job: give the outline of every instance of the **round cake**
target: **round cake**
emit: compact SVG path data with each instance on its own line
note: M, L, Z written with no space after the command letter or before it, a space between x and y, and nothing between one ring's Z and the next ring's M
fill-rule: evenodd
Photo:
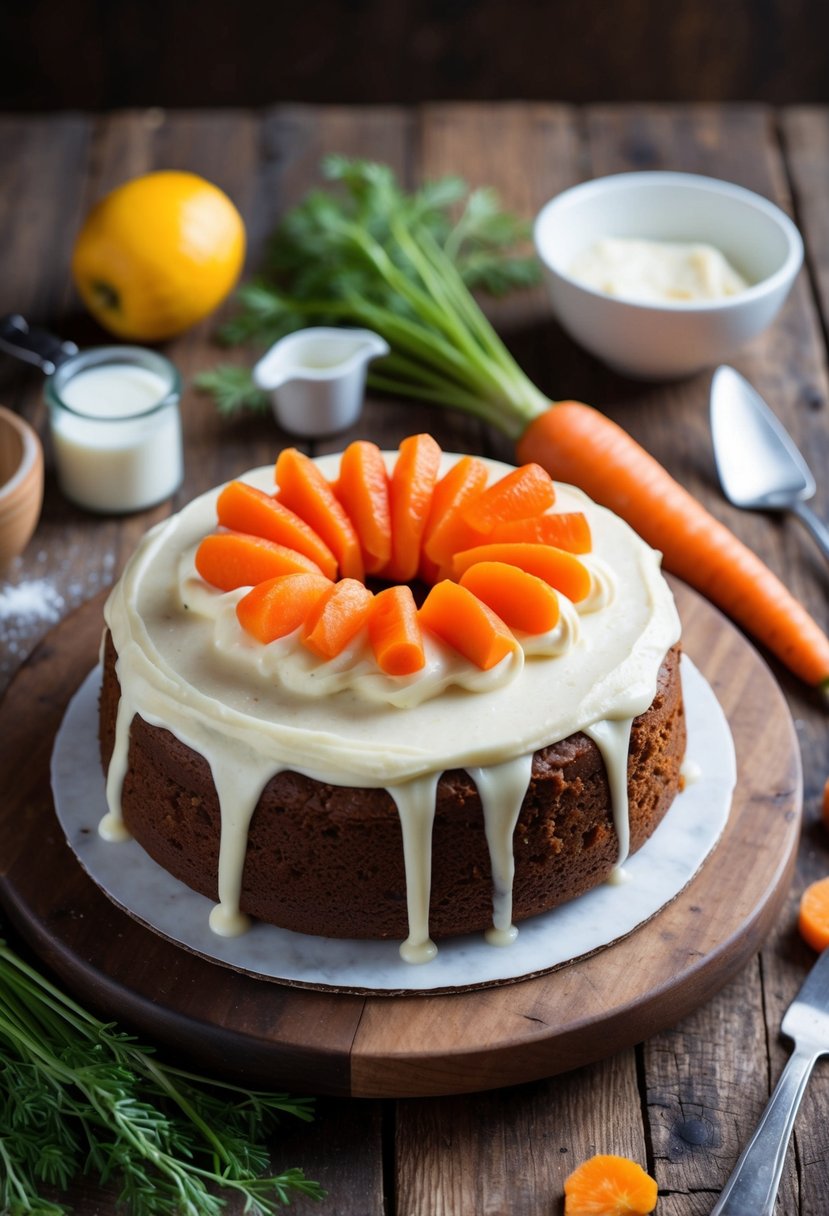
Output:
M240 932L250 916L302 933L345 938L396 938L407 961L427 961L441 937L483 931L494 944L507 944L519 923L620 874L625 858L652 835L679 790L685 733L679 665L679 620L658 557L627 525L571 487L546 484L540 470L439 453L421 435L382 455L366 443L313 462L290 449L277 463L203 495L146 535L107 602L99 728L109 807L100 831L112 840L130 833L158 864L214 902L210 925L221 934Z

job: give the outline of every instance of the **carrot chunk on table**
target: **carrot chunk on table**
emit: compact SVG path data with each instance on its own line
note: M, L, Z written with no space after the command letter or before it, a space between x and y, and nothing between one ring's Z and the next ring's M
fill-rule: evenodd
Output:
M636 1162L624 1157L608 1154L597 1154L581 1164L565 1179L565 1216L645 1216L655 1210L658 1194L657 1183Z

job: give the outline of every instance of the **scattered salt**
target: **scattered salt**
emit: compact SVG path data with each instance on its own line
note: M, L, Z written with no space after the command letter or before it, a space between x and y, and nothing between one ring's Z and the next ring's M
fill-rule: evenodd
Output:
M10 585L0 588L0 618L3 622L5 635L11 632L6 627L12 619L17 620L26 628L38 622L55 622L60 618L65 606L65 601L50 582L44 579L36 579L15 585Z

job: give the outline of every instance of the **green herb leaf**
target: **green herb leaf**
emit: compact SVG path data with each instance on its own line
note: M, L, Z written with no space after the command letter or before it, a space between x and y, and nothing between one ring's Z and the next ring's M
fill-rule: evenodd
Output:
M269 406L267 394L254 385L249 368L226 364L199 374L194 381L196 388L212 396L221 414L230 416L243 410L258 412L266 411Z
M392 355L372 365L368 383L388 391L440 402L470 411L516 437L549 402L521 371L471 295L471 288L498 294L532 285L540 276L536 260L511 249L528 237L527 224L502 211L491 189L469 190L459 178L448 177L406 193L387 165L330 155L321 167L332 188L312 191L283 218L268 247L263 276L238 292L239 310L222 332L224 341L269 343L304 325L355 325L371 327L388 341ZM246 405L249 400L220 374L215 380L199 379L224 411Z
M235 1194L243 1201L245 1211L273 1216L297 1194L321 1199L325 1192L296 1168L271 1174L264 1139L284 1113L305 1120L312 1118L311 1100L243 1089L171 1067L156 1059L151 1048L95 1018L0 941L0 1212L13 1216L65 1216L68 1208L41 1195L41 1186L64 1190L80 1172L95 1173L102 1184L114 1183L130 1216L221 1216L228 1195Z

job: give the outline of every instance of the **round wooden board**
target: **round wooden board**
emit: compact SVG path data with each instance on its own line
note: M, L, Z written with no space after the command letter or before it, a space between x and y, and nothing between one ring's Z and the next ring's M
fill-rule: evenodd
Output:
M0 899L16 928L77 996L144 1035L216 1072L230 1073L252 1084L356 1097L405 1097L467 1092L510 1085L566 1071L641 1041L707 1001L759 948L786 896L798 845L801 796L799 751L788 707L769 669L742 635L704 599L675 582L685 649L715 690L732 728L737 755L738 783L726 833L691 884L654 918L624 940L552 973L500 987L451 995L379 997L314 992L252 978L204 960L154 934L117 908L85 874L66 843L54 813L48 771L53 740L69 699L97 659L103 596L91 601L52 630L18 674L0 706Z

